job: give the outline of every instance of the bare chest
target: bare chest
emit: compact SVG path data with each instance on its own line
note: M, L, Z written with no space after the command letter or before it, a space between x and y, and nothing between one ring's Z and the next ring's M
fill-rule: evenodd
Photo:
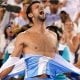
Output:
M30 48L35 49L39 51L47 51L45 52L49 51L51 51L55 48L53 47L56 47L56 40L54 36L50 34L45 33L47 34L41 34L43 33L39 34L41 33L35 33L27 35L29 36L28 40L26 37L25 41L25 45L26 43Z

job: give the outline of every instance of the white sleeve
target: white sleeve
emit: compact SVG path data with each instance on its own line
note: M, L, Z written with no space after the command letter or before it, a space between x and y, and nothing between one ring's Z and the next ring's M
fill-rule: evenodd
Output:
M5 63L4 63L0 69L0 72L4 71L3 70L16 64L16 61L17 63L20 59L17 57L11 57L11 55Z
M10 55L13 51L14 49L14 47L15 39L13 39L9 44L6 49L6 52L7 50Z
M0 25L1 26L0 28L3 32L6 26L9 22L10 14L10 12L6 11L4 15L3 19Z
M3 52L6 44L6 39L5 39L3 34L1 34L0 39L0 52L4 53Z

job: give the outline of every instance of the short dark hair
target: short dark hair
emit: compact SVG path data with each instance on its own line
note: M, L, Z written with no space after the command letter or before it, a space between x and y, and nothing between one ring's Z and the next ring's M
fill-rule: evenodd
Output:
M63 32L62 28L60 28L57 26L52 25L50 26L49 26L46 28L56 33L57 37L58 42L61 38L60 34L63 34Z
M28 16L29 14L32 10L32 5L34 5L36 3L40 3L40 1L33 1L27 8L26 13L27 17L31 23L32 22L34 22L31 20L33 19Z
M50 0L50 3L53 4L58 4L59 2L59 0Z
M6 30L10 27L12 26L8 24L7 24L4 30L4 33L6 40L8 37Z

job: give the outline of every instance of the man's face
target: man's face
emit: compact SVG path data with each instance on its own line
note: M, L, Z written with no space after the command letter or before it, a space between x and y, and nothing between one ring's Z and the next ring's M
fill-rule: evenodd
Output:
M65 24L65 29L68 31L73 31L74 29L74 24L70 21L66 21Z
M32 5L32 14L33 16L31 17L42 21L46 20L45 19L44 8L43 4L39 3L34 3L36 4Z
M59 3L55 4L54 2L50 2L49 0L50 6L50 8L51 12L56 14L58 10L59 6Z
M44 5L44 7L46 7L50 5L49 0L41 0Z
M9 27L6 29L6 33L8 37L12 37L14 35L12 31L11 27Z

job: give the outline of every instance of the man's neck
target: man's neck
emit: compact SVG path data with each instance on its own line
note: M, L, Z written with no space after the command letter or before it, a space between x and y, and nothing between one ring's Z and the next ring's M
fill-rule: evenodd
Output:
M51 14L58 14L58 9L57 11L51 10Z
M35 21L33 25L33 28L35 28L35 31L39 31L44 32L46 27L44 22L40 21Z

